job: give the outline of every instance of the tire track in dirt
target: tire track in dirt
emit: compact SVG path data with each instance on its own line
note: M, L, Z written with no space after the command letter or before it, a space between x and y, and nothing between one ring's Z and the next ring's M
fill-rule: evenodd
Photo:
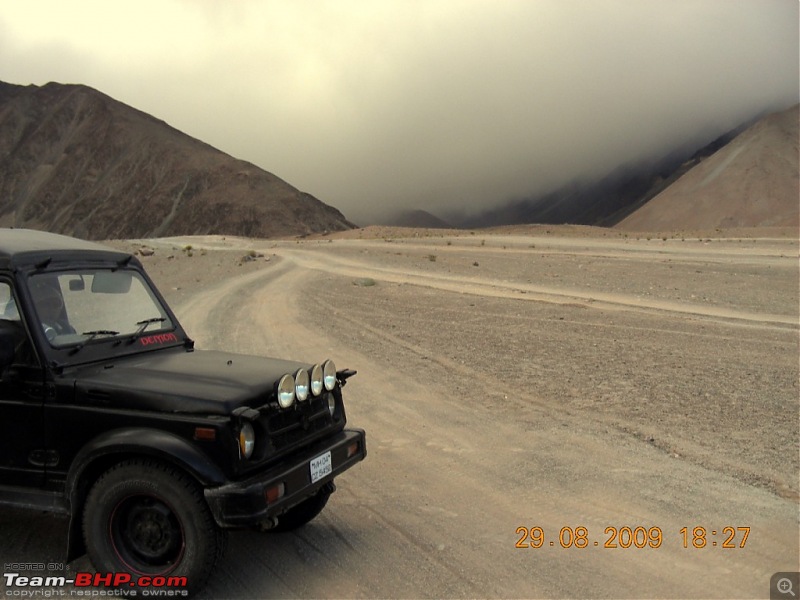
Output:
M588 293L578 290L495 280L472 278L441 274L427 274L416 271L382 267L363 261L358 261L311 250L277 248L276 253L291 259L297 266L326 273L333 273L344 277L361 278L369 277L392 283L416 285L465 294L560 304L576 304L590 308L609 310L633 310L643 312L665 312L714 319L726 322L737 322L748 326L788 328L800 328L797 316L760 313L652 299L638 299L628 295L594 291Z
M292 299L309 280L308 274L298 270L287 261L277 266L271 266L263 271L223 282L200 299L192 300L181 307L180 312L193 329L200 331L198 346L212 347L257 354L296 358L306 356L309 361L321 361L328 356L340 357L343 353L318 335L296 311ZM357 563L367 561L374 552L383 554L394 564L402 564L410 556L429 565L438 565L438 569L427 566L429 576L459 595L467 595L476 584L463 574L452 571L448 562L438 556L439 551L420 540L416 534L370 505L361 505L361 511L370 511L374 526L385 537L394 539L391 553L383 547L374 547L377 537L369 542L372 552L365 552L363 544L350 543L349 537L334 529L330 531L336 546L343 546L341 553L352 556L349 560ZM401 589L412 582L397 580L394 584ZM228 324L247 323L247 327L235 328ZM350 422L360 426L359 419L351 415ZM292 594L302 595L303 590L290 588ZM386 590L376 590L373 595L386 595ZM367 358L359 356L357 361L362 365ZM357 566L348 562L348 571ZM350 595L346 586L342 595ZM327 517L323 515L319 518L323 523ZM371 435L367 447L374 439ZM432 581L424 585L436 585ZM284 584L290 579L283 577ZM344 480L351 478L349 472ZM228 582L235 587L236 582ZM363 519L363 514L356 518Z
M386 354L379 363L356 347L347 347L319 332L310 316L302 314L295 299L315 284L315 270L353 278L351 267L279 251L286 259L262 271L226 282L183 308L208 343L234 350L316 361L328 356L360 372L346 390L350 423L367 428L370 453L366 462L344 476L326 512L301 533L262 538L243 533L243 545L226 558L223 578L209 589L212 596L231 597L299 595L382 596L580 596L590 589L603 596L692 596L757 594L766 586L768 565L778 555L790 556L793 548L780 534L752 541L749 554L700 554L681 548L676 534L681 526L720 520L719 505L725 505L725 524L747 524L757 506L762 534L783 518L787 505L764 491L751 488L713 472L669 458L656 449L612 431L599 435L597 426L571 414L555 420L535 407L518 406L500 413L479 401L491 381L479 379L468 397L453 397L442 375L423 382L396 356L401 341L348 315L343 326L359 328L385 341ZM552 539L564 527L586 526L602 546L606 526L660 526L666 535L659 549L615 551L602 549L515 549L517 527L541 525ZM254 572L251 553L269 552L282 584L275 588L268 571ZM435 363L443 375L460 366L445 359ZM404 349L418 353L426 350L407 343ZM706 580L715 581L711 595ZM764 558L753 562L753 551Z

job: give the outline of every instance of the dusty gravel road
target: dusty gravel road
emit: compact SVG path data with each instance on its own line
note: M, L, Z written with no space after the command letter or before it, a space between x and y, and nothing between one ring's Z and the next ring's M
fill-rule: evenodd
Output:
M798 240L642 240L482 235L426 239L265 241L212 237L148 241L157 254L141 258L200 347L315 361L329 357L359 372L345 388L349 424L367 429L369 458L339 479L337 492L319 519L294 534L233 533L226 556L204 595L214 598L328 597L408 598L439 597L767 598L772 573L800 570L798 499L799 451ZM60 552L59 521L17 512L0 516L6 558L48 561ZM266 256L238 267L239 258L252 249ZM706 529L704 538L692 536L697 526Z

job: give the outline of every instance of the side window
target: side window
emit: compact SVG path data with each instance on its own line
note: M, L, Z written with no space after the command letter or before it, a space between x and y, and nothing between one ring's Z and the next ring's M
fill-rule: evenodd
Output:
M0 320L16 321L20 321L20 317L17 308L15 300L11 292L11 288L8 283L0 281Z
M30 340L21 318L13 291L8 282L0 281L0 330L7 333L2 338L14 346L9 348L4 351L13 352L13 364L33 365L37 364Z

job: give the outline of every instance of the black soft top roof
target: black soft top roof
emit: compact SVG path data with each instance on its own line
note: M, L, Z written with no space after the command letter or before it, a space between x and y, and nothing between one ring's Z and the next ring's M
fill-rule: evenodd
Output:
M25 229L10 229L0 228L0 267L31 265L40 263L48 259L59 262L73 260L102 260L119 262L131 258L130 254L107 246L70 237L41 231Z

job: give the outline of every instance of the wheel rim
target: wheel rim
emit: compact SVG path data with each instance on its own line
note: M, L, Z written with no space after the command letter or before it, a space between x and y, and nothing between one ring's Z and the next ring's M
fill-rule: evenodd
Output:
M111 514L109 526L112 545L118 557L127 568L133 572L145 574L165 574L174 569L180 561L185 548L184 532L180 522L172 509L159 498L149 495L138 495L128 497L118 503Z

